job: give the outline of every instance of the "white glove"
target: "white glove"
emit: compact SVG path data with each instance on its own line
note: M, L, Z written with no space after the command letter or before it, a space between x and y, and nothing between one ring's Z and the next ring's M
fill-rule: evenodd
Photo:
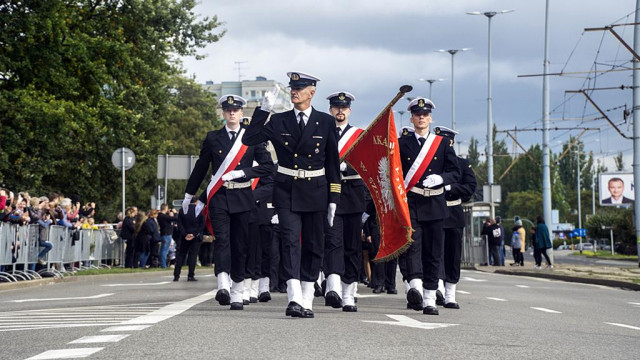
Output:
M441 176L433 174L434 175L429 175L422 183L424 187L428 188L432 188L437 186L443 184L443 180Z
M271 224L275 224L273 225L279 224L279 219L277 214L275 214L271 219Z
M245 176L245 174L243 170L233 170L223 175L221 179L224 181L228 181L233 180L239 178L244 178Z
M204 203L203 203L198 200L196 204L195 212L196 218L201 213L204 207Z
M365 223L370 216L368 213L364 212L363 211L361 219L363 225Z
M445 185L445 191L450 191L451 189L451 185Z
M277 98L277 96L280 90L278 86L274 86L274 89L270 92L266 92L262 100L261 107L260 105L261 110L269 112L272 110L276 102Z
M328 209L328 213L327 217L328 223L330 227L333 227L333 221L335 216L335 212L337 207L337 204L335 203L329 203Z
M340 171L342 172L346 171L347 167L347 164L345 162L341 162L340 165Z
M191 203L191 199L193 198L193 195L186 193L185 193L183 202L182 203L182 209L184 214L186 214L188 211L189 204Z

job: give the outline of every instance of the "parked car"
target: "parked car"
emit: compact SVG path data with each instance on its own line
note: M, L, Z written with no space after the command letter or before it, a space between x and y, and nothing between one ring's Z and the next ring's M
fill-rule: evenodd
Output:
M571 245L570 245L562 244L564 245L559 245L556 250L571 250Z
M593 251L593 244L586 242L582 242L584 243L580 244L579 243L575 245L575 250L586 250ZM582 245L582 249L581 246L581 244Z

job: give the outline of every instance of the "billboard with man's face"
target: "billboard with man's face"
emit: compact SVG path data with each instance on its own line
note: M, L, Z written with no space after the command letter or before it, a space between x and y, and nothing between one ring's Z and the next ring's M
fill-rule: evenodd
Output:
M632 204L634 200L634 192L633 173L603 173L599 175L599 183L600 205L605 206L612 206L628 204Z

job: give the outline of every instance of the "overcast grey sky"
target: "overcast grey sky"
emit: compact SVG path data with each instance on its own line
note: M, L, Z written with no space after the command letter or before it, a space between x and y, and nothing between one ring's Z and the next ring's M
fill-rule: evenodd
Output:
M259 75L287 84L286 72L294 70L311 73L321 78L312 104L317 110L328 111L327 95L335 91L349 91L358 98L352 105L351 123L365 128L397 92L400 85L411 84L415 88L408 96L428 96L429 85L418 78L442 78L446 80L433 83L434 123L451 127L451 54L434 52L438 49L472 48L455 56L456 128L462 133L458 136L464 155L471 135L479 140L481 151L486 146L487 50L487 17L466 15L470 11L495 11L511 9L515 12L496 16L492 21L492 81L494 122L499 130L542 128L542 77L519 78L518 74L542 74L545 0L539 0L459 0L400 0L395 2L378 0L321 1L289 0L270 1L242 0L235 1L203 0L195 11L204 16L217 15L227 33L221 40L202 50L208 57L200 62L190 58L183 59L188 75L194 75L199 83L238 80L238 71L234 61L242 61L242 79L253 79ZM635 0L550 0L550 72L586 72L596 69L630 69L631 56L609 32L584 32L584 28L634 22ZM586 73L550 78L552 126L565 128L588 127L601 129L587 132L582 138L588 147L612 169L611 158L619 151L624 151L626 168L631 169L632 143L619 135L596 111L581 94L565 94L565 90L631 85L631 71L618 71L597 75ZM625 134L630 135L633 129L622 118L622 107L631 108L631 90L597 90L590 95ZM578 129L551 132L552 151L561 152L561 143L580 133ZM542 132L518 132L518 140L526 147L541 142ZM629 44L633 44L633 26L623 26L615 28ZM400 100L393 109L405 111L409 101ZM403 115L403 124L408 125L408 114ZM398 127L402 116L395 114ZM509 150L513 148L512 141L507 139ZM506 134L499 134L497 139L505 139Z

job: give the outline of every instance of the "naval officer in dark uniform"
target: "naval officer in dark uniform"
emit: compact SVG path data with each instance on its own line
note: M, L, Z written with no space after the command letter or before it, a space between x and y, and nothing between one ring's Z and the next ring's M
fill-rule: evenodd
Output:
M333 226L325 228L325 251L323 263L323 271L326 277L325 305L331 306L335 308L341 308L346 312L356 312L355 297L362 264L362 242L361 238L362 228L362 214L366 211L365 200L365 185L358 173L350 166L343 161L340 165L341 187L340 203L337 208ZM358 129L349 124L349 118L351 111L351 102L356 100L351 93L342 91L330 94L327 98L330 105L330 113L335 119L336 132L340 151L346 151L349 139L357 139ZM345 144L341 148L341 143Z
M242 109L246 104L246 100L237 95L225 95L218 100L223 110L223 116L226 122L223 128L209 132L202 145L199 157L187 183L182 211L187 212L189 202L199 187L211 165L213 176L222 170L224 174L220 179L223 183L211 198L208 204L208 214L215 238L214 247L215 272L218 282L218 290L215 298L222 305L231 305L231 310L242 310L246 260L249 233L248 226L250 213L255 206L250 179L270 174L273 170L273 163L264 143L259 142L248 147L238 163L232 163L225 169L221 169L229 153L232 152L238 138L244 136L244 129L240 124L243 117ZM204 191L199 201L207 204L208 193ZM253 166L254 159L259 166Z
M414 127L414 131L403 130L403 134L399 139L399 144L403 171L406 181L410 181L412 172L418 180L408 191L407 196L413 233L412 238L414 242L407 251L405 257L405 277L409 282L410 288L407 293L408 306L416 310L423 310L423 314L438 315L435 300L444 241L443 221L448 215L444 192L444 184L456 183L460 178L455 151L448 142L428 132L432 121L431 113L435 106L429 99L419 97L411 101L407 109L411 114L410 120ZM419 158L423 147L429 147L422 152L427 154L422 163L427 165L422 171L412 171L412 166ZM429 154L433 155L429 163Z
M312 306L314 295L314 282L318 279L324 251L324 221L332 227L337 205L340 199L340 185L339 160L335 121L331 115L318 111L311 107L311 102L316 90L317 77L299 72L286 73L290 79L291 99L295 109L285 112L272 115L268 122L266 121L275 99L276 93L267 93L260 108L256 110L243 142L249 146L271 140L276 152L278 163L274 186L273 202L278 216L283 249L281 260L283 269L283 276L287 283L288 305L285 313L289 316L309 318L314 317Z
M475 174L468 160L459 156L457 159L459 171L461 176L459 181L451 184L445 184L445 197L450 216L445 219L444 226L444 245L443 260L440 273L440 282L444 282L444 295L443 304L445 308L460 309L455 299L456 286L460 277L460 266L462 247L462 238L465 225L465 218L461 204L469 201L475 192L477 185ZM435 127L435 134L445 137L448 141L450 147L453 147L457 131L441 126Z

